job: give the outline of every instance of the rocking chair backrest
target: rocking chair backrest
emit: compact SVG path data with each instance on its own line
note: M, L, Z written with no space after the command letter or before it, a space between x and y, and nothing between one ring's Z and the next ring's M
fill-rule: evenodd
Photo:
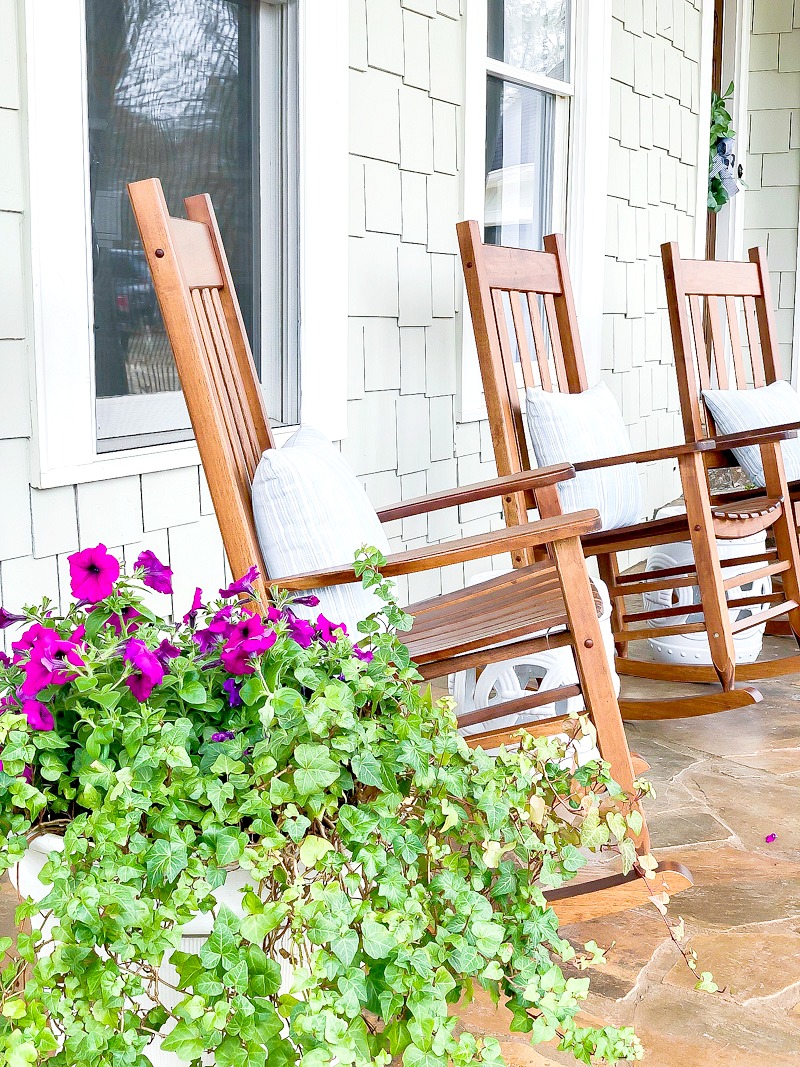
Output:
M251 351L210 197L204 193L184 199L188 219L170 217L160 181L155 178L129 184L128 190L180 379L232 573L238 579L254 564L265 574L255 529L251 500L251 483L262 452L274 444Z
M781 377L778 346L767 260L763 248L750 248L749 262L724 262L681 259L676 242L662 244L662 256L677 375L686 441L695 441L714 436L715 427L702 399L704 389L743 389L771 384Z
M518 372L525 387L540 387L549 391L580 393L588 387L563 236L557 233L544 238L545 252L483 244L477 221L465 221L456 225L498 471L503 476L531 469L528 451ZM535 506L529 495L525 501L519 493L520 501L504 500L507 522L524 522L528 508Z

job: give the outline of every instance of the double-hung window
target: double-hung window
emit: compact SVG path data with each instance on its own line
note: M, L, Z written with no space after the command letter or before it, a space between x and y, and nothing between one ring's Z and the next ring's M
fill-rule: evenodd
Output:
M609 113L612 0L489 0L467 6L464 216L480 222L485 242L541 250L546 233L565 232L571 273L585 352L592 374L598 368L602 330L602 285L596 284L604 269ZM485 417L477 360L469 322L464 323L459 411L464 422Z
M212 195L259 368L267 412L280 427L308 421L337 441L347 433L347 216L330 205L346 203L348 184L348 5L330 0L32 0L24 4L28 185L29 287L34 375L31 480L39 489L193 466L199 459L124 188L131 179L161 177L171 213L183 215L182 196L204 191Z
M298 417L297 50L297 3L273 4L257 0L85 0L86 54L96 448L100 453L187 440L191 429L176 370L126 192L127 182L155 175L161 178L172 214L182 214L182 196L208 191L214 203L257 365L261 371L273 419L293 423Z
M566 162L571 90L571 23L570 0L488 0L487 11L485 72L486 113L484 238L487 242L539 249L544 235L563 222L566 196Z

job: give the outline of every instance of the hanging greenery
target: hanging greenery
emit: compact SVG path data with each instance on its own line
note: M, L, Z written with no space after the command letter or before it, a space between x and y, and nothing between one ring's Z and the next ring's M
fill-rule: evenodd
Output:
M736 158L734 152L736 133L732 124L732 117L726 105L733 95L735 82L731 81L723 96L712 92L710 138L708 202L708 210L717 214L739 190L739 184L734 170Z

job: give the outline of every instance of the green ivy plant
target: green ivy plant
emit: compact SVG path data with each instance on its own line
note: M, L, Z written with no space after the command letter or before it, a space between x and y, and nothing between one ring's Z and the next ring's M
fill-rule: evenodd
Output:
M710 136L708 203L708 210L716 214L730 201L730 196L718 175L712 176L710 172L717 153L717 144L720 139L737 137L732 124L732 117L729 112L726 105L733 95L735 82L731 81L726 91L723 95L712 92Z
M355 567L387 607L362 625L358 643L321 615L305 620L314 597L257 604L250 575L207 604L199 591L183 620L174 625L152 610L143 586L169 591L169 571L146 552L128 578L101 545L70 558L76 601L60 616L48 602L19 616L0 609L0 624L28 623L0 668L0 871L18 863L37 832L63 833L64 850L51 852L41 875L47 896L19 904L16 944L1 942L6 958L0 980L0 1061L10 1067L148 1067L144 1048L154 1035L191 1067L282 1067L385 1066L395 1059L408 1067L502 1065L499 1043L463 1029L452 1009L481 987L510 1008L513 1030L529 1034L532 1043L553 1041L584 1064L642 1058L632 1029L579 1023L590 979L563 973L567 961L582 970L603 960L594 942L578 953L562 936L542 890L569 882L586 862L583 851L618 847L628 867L636 859L628 832L642 825L602 763L572 766L563 739L525 735L517 752L471 750L458 733L450 700L432 700L394 629L410 625L377 568L385 561L376 551L363 550ZM199 912L211 915L214 930L197 953L180 951L180 928ZM236 867L249 879L236 908L218 905L213 893ZM159 970L169 954L178 976L169 992ZM281 983L281 960L292 968L291 984Z

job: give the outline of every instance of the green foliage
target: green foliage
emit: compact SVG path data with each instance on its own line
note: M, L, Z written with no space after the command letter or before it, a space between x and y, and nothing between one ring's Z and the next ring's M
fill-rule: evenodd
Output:
M196 1067L208 1052L219 1067L382 1065L399 1056L406 1067L489 1066L503 1063L497 1042L461 1031L447 1009L482 987L509 1004L515 1028L535 1042L554 1040L584 1063L642 1056L632 1030L581 1026L576 1017L588 990L589 979L565 975L561 965L589 966L603 959L594 942L581 957L562 936L541 887L562 885L585 863L579 848L629 847L625 817L608 800L619 795L604 764L589 764L575 774L560 739L525 736L519 750L491 757L459 737L450 701L433 701L394 631L410 626L376 568L380 554L364 551L356 568L387 606L360 627L372 658L360 658L349 637L315 638L305 647L292 636L292 604L284 594L265 617L277 640L250 661L250 674L233 676L222 665L218 646L202 651L194 634L224 617L219 604L200 609L195 620L174 627L143 606L138 580L121 577L108 600L92 608L73 606L63 619L39 610L28 615L66 638L87 627L74 677L39 693L56 720L53 731L36 730L11 706L0 717L0 870L22 857L30 834L54 828L64 834L64 852L52 852L40 877L48 892L42 902L22 901L17 921L51 919L45 935L19 933L15 956L8 941L0 985L0 1060L10 1067L147 1067L143 1048L166 1025L164 1047ZM137 610L135 635L152 650L167 636L177 652L160 683L140 703L126 683L132 667L122 656L133 624L115 628L108 620L130 608ZM199 912L213 913L213 931L197 954L178 951L181 927ZM218 905L213 893L235 866L248 874L236 909ZM0 694L17 691L25 652L0 672ZM158 968L169 954L178 976L173 990L160 980ZM226 621L234 626L250 608L237 602ZM224 684L234 680L242 703L232 707ZM291 966L292 982L281 985L281 961Z
M732 118L726 106L734 92L734 84L732 80L723 96L712 92L710 139L709 170L713 164L716 153L718 140L726 138L733 138L737 135L732 124ZM719 176L709 174L708 201L708 210L717 214L729 201L730 197Z

